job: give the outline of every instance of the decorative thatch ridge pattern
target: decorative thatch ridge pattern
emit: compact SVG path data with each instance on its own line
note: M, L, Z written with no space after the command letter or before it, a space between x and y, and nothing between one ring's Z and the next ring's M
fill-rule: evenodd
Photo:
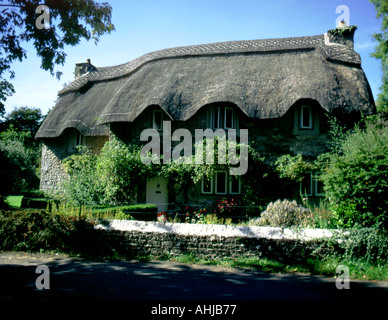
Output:
M326 53L327 58L344 62L360 65L361 61L360 56L352 50L346 47L338 45L330 46L325 46L324 35L317 36L272 39L222 42L209 44L170 48L149 53L127 63L112 67L98 68L98 72L91 72L80 77L65 87L59 94L74 90L78 90L88 82L109 80L129 74L148 62L159 59L177 57L204 55L230 54L236 53L276 51L296 49L303 49L319 47Z
M251 118L262 119L281 117L297 100L308 99L316 101L325 111L346 113L355 112L372 113L374 109L374 102L368 82L362 69L360 56L350 47L340 44L330 43L326 35L319 36L258 40L225 42L166 49L147 54L128 63L110 67L98 67L96 71L90 72L77 78L60 92L57 104L47 117L37 134L37 138L57 137L67 128L72 127L89 136L108 135L108 129L103 124L115 122L133 122L149 105L157 105L165 111L172 120L188 121L202 106L217 102L232 102Z

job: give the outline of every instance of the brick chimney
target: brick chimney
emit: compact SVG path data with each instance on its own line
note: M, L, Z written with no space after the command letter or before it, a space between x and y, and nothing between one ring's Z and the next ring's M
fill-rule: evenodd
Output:
M86 62L81 63L77 63L75 66L75 70L74 75L75 73L75 78L77 78L89 72L97 71L97 68L91 64L91 60L87 58Z
M357 28L357 26L347 26L344 20L343 20L338 24L337 28L330 30L328 30L327 35L327 39L330 45L331 44L341 44L346 46L352 49L354 49L354 35L355 31Z

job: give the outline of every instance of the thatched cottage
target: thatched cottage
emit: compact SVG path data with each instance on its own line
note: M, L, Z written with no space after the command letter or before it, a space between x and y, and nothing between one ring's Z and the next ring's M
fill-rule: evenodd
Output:
M328 31L323 35L290 38L224 42L173 48L150 53L127 63L110 67L94 67L90 61L76 65L76 79L60 91L58 101L41 126L35 138L43 140L41 179L41 189L46 191L55 190L66 175L62 166L62 160L73 153L77 145L84 144L97 153L112 134L131 143L140 143L139 134L146 128L162 129L163 120L171 120L172 130L179 128L189 129L193 135L196 128L249 129L249 140L257 143L260 152L291 153L314 157L325 151L328 128L326 113L347 121L356 121L362 114L370 114L376 111L370 87L361 66L360 55L353 50L353 27ZM144 201L164 203L169 199L167 181L148 181ZM227 179L220 175L211 187L198 187L199 196L236 193L242 192L239 185L227 185ZM309 195L319 195L320 191L312 178Z

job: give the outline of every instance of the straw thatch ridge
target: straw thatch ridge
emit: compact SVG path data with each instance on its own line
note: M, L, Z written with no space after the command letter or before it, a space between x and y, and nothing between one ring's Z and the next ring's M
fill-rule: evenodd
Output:
M325 34L320 36L274 39L226 42L167 49L150 53L128 63L112 67L101 67L76 79L59 93L60 97L55 107L47 117L37 134L37 138L58 137L66 128L73 127L85 135L106 135L108 131L102 124L127 121L132 122L150 105L158 105L174 120L188 120L202 107L208 104L222 101L234 103L249 117L261 119L280 117L297 101L303 99L315 100L328 112L354 112L373 113L374 103L368 82L362 69L360 55L345 45L329 43Z

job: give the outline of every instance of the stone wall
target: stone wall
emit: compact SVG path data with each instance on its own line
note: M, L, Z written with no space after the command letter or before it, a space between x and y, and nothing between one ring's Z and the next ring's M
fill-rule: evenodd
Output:
M73 141L74 135L76 131L74 130L66 130L62 135L57 138L45 139L43 142L41 162L41 170L40 189L45 192L54 193L60 190L60 183L69 177L68 176L63 167L63 160L71 155L75 152ZM98 136L94 137L88 136L84 138L84 144L94 153L99 153L104 144L109 138L106 136Z
M199 257L209 259L249 257L261 257L294 260L302 259L313 253L317 255L325 250L321 240L332 235L331 231L320 229L308 229L296 232L286 229L267 227L230 226L222 225L210 225L175 223L166 223L119 220L112 220L96 227L107 232L107 241L113 245L118 253L133 256L144 256L148 255L159 256L167 255L176 256L187 254L192 254ZM316 251L317 247L321 249Z

